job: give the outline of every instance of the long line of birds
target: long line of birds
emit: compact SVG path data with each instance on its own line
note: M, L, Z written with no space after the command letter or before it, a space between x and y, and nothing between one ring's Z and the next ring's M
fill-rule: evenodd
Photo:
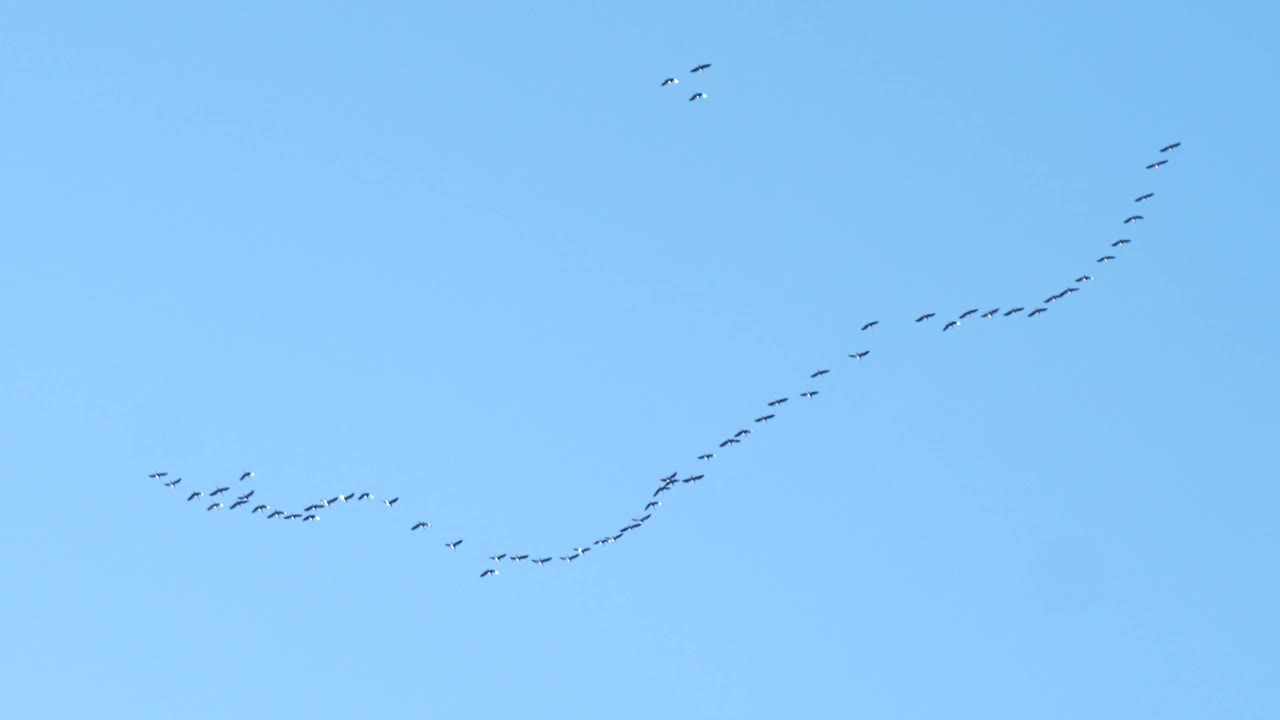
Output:
M705 473L691 473L681 477L681 473L673 472L657 478L658 485L645 500L642 511L619 527L565 553L544 556L523 552L496 553L487 557L495 564L529 562L539 566L551 563L557 558L569 565L596 549L616 543L644 527L662 503L660 497L682 486L695 484L705 478ZM227 505L221 498L231 491L231 485L216 486L207 493L197 489L187 496L187 503L207 498L214 501L206 506L206 512L231 511L252 505L249 514L260 514L269 520L312 522L319 521L325 512L351 503L377 505L376 497L370 491L343 493L315 501L298 511L286 511L255 500L256 489L250 488ZM1079 286L1094 279L1090 274L1083 274L1075 278L1074 284L1045 298L1041 305L1028 311L1026 306L982 310L977 307L967 309L943 325L942 332L948 332L961 326L961 322L975 315L983 319L1014 316L1025 312L1025 317L1036 317L1047 312L1049 306L1081 290ZM762 425L776 418L779 408L790 401L788 397L779 397L766 402L766 412L754 418L752 425ZM755 432L750 425L739 429L718 443L717 451L740 444ZM167 480L168 472L154 472L147 477L163 482L164 487L176 489L183 478ZM407 526L411 533L432 529L432 524L424 520L417 520ZM833 371L822 367L809 375L809 381L819 381ZM696 455L697 463L708 463L717 456L713 450ZM872 352L868 349L850 353L847 357L861 362ZM916 316L914 322L921 325L937 316L933 311ZM860 332L872 331L880 324L880 320L870 320L861 325ZM481 579L499 575L498 567L486 567L480 574ZM1146 170L1157 170L1170 163L1167 158L1146 165ZM256 477L254 472L246 471L234 482L237 486ZM463 537L442 544L452 552L464 543ZM399 496L379 502L388 510L394 509L399 501ZM1104 254L1096 259L1095 263L1104 264L1117 260L1116 255ZM1160 153L1167 154L1179 148L1182 142L1175 142L1160 148ZM1133 214L1122 220L1127 226L1145 219L1142 215ZM803 399L814 399L820 391L812 388L798 394ZM1134 198L1134 203L1146 203L1154 197L1154 193L1148 192ZM1131 243L1132 239L1122 238L1111 243L1112 248L1121 248ZM710 65L705 63L694 68L693 73L705 71ZM662 86L678 83L676 78L663 80Z

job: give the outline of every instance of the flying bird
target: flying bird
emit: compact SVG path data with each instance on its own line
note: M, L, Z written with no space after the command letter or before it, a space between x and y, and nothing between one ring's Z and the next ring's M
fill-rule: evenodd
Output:
M207 507L207 511L211 511L213 510L220 509L224 506L221 502L216 502Z
M960 323L957 319L949 322L944 326L943 330L944 332L960 325Z
M265 504L261 504L256 506L252 510L252 515L269 509L269 506Z
M810 378L813 379L821 377L829 373L829 369L822 369L811 374Z
M248 500L238 500L232 504L228 509L233 510L243 505L247 504Z
M1145 169L1157 169L1167 164L1169 160L1160 160L1160 161L1147 165Z
M861 327L861 331L865 331L872 328L877 325L878 325L879 321L872 321L865 324Z
M429 528L431 527L431 523L423 521L419 521L411 527L411 531L415 531L420 529Z
M706 460L708 461L714 457L714 454L709 453L703 454L697 457L698 460Z
M480 576L482 578L489 576L498 575L499 571L495 569L485 569Z
M398 501L398 496L389 500L385 500L383 501L386 506L390 508Z
M707 93L703 92L698 92L691 96L688 100L691 102L707 98L708 97Z
M1160 149L1160 152L1164 153L1165 152L1169 152L1181 146L1181 142L1175 142Z
M267 519L272 519L276 517L284 515L284 511L277 510L267 515Z
M737 444L741 442L741 440L734 438L728 438L718 445L722 448L732 444Z
M922 315L915 320L917 323L925 321L935 316L935 313L927 313Z
M362 492L357 498L357 500L362 501L368 499L372 499L373 497L371 493L367 492Z
M554 558L549 557L547 558L533 559L534 564L542 565L551 561Z
M179 484L182 480L182 478L178 478L173 481L168 481L164 483L164 486L171 488L175 488L177 484Z
M663 80L660 85L662 88L669 85L678 84L678 78L670 77Z
M990 310L985 313L980 317L984 318L991 318L995 316L999 311L999 307L994 309Z
M974 308L962 313L959 317L959 319L962 320L978 312L979 308Z
M529 558L529 555L526 554L522 555L513 555L509 558L517 563L521 561Z
M224 493L228 491L230 487L219 487L210 493L211 497L219 495Z
M1143 220L1145 216L1139 215L1133 215L1126 218L1123 222L1125 224L1130 224L1137 221Z
M240 476L239 481L243 481L246 479L254 477L254 472L245 472Z
M1147 200L1153 197L1155 193L1147 193L1135 198L1134 202L1142 202Z
M323 509L323 505L313 504L304 508L304 512L310 512L318 510Z
M1096 262L1101 263L1105 263L1117 259L1113 256L1108 255L1099 258Z
M203 497L204 493L200 491L196 491L191 493L187 499L188 502L198 498Z
M156 472L149 475L148 477L152 479L159 479L167 476L169 474L166 472Z
M247 493L243 495L238 496L238 500L246 500L246 501L252 497L256 491L252 490Z
M692 73L697 73L705 71L711 67L711 63L704 63L697 66L689 71Z
M645 506L644 510L648 511L656 507L661 506L662 503L658 501L649 501Z
M656 497L663 492L670 490L671 486L670 484L665 484L656 489L652 496L652 497Z
M805 398L812 398L818 394L819 394L819 391L808 391L801 393L801 396Z
M704 475L700 474L691 476L682 480L681 483L693 483L698 481L704 478Z
M1016 307L1004 313L1004 316L1007 317L1023 311L1026 308L1020 307Z
M651 514L646 514L639 518L632 518L633 522L643 523L650 519Z
M753 434L753 431L746 429L741 429L735 433L733 437L740 437Z
M1129 239L1118 239L1110 245L1113 247L1119 247L1130 243L1132 241Z
M1087 275L1083 275L1079 277L1074 280L1079 283L1087 282L1093 280L1092 276Z
M861 360L867 356L871 352L868 350L864 351L848 355L849 357Z
M1080 288L1076 287L1067 287L1063 292L1063 294L1071 294L1079 291Z
M779 398L769 402L767 406L775 407L787 402L788 398Z
M669 475L659 479L659 482L669 483L675 480L679 472L674 472Z
M507 557L506 553L495 556L490 556L490 559L496 562L501 562L502 559Z
M462 544L463 540L460 539L451 543L445 543L445 546L455 551L458 545Z
M775 414L769 414L762 416L755 419L756 423L766 422L775 417Z
M1034 317L1047 311L1047 308L1037 308L1032 311L1028 313L1027 317Z

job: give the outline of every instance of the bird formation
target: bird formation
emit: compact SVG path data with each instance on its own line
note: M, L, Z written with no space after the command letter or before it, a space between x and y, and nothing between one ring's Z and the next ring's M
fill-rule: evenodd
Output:
M697 65L688 72L692 75L697 75L703 73L712 67L710 63L703 63ZM665 87L679 84L679 79L675 77L667 77L660 82L660 87ZM706 99L708 96L707 92L699 91L689 97L689 102L693 102Z
M658 485L644 500L642 514L618 525L582 546L576 546L562 554L537 555L524 552L501 552L486 556L492 564L529 562L540 567L550 564L557 558L569 565L604 547L615 544L644 529L662 504L657 497L687 485L693 485L706 477L701 473L682 476L678 470L657 478ZM340 494L314 502L299 512L289 512L279 509L267 513L271 506L264 503L257 503L247 514L261 514L269 520L316 522L334 509L351 501L360 505L375 498L371 492ZM1037 317L1046 313L1051 305L1081 291L1080 285L1095 278L1083 273L1075 278L1075 284L1048 296L1041 305L1025 313L1026 318ZM217 500L207 506L206 512L233 511L250 503L257 491L251 488L228 506ZM981 313L979 321L1013 317L1026 311L1026 306L1013 306L1003 311L998 306ZM778 397L761 403L771 412L754 418L754 423L763 424L775 419L788 398ZM718 443L719 450L739 446L756 433L743 427ZM942 329L944 333L961 327L961 322L979 314L979 308L971 306L944 324ZM168 472L154 472L146 477L163 482L164 487L174 489L183 479L166 480ZM410 532L431 530L433 524L423 519L404 525ZM834 371L825 367L808 374L809 381L821 381ZM215 498L229 492L230 486L216 486L207 493L208 498ZM860 332L870 332L881 324L879 319L862 323ZM442 545L450 551L456 551L465 543L462 537ZM871 354L869 349L849 353L848 358L861 361ZM498 577L498 567L487 567L478 575L482 578ZM393 511L401 498L394 497L381 501L387 511ZM937 316L933 311L915 316L914 323L921 324ZM811 387L798 394L805 399L816 399L820 391ZM710 462L716 457L715 453L705 452L694 457L695 461ZM1111 242L1111 247L1122 248L1134 242L1127 237ZM206 496L203 491L195 490L186 497L191 502ZM1168 154L1182 145L1179 141L1159 149ZM1118 259L1113 254L1097 258L1096 263L1108 263ZM1147 165L1147 169L1157 169L1169 163L1168 159ZM237 483L255 478L254 472L243 472ZM1148 192L1136 198L1138 202L1147 202L1155 196ZM1141 220L1142 216L1133 215L1123 220L1125 224ZM698 65L692 72L703 73L711 65ZM668 78L662 85L678 83L675 78Z

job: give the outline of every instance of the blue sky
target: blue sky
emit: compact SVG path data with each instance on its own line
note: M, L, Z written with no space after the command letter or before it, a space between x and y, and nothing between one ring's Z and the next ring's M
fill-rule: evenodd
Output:
M216 3L190 8L131 2L0 8L2 316L0 431L9 478L1 536L0 714L13 717L520 716L536 718L859 716L893 718L1272 718L1279 712L1274 443L1280 432L1274 212L1276 11L1257 2L1181 8L1163 3L894 3L415 4ZM349 504L303 526L183 501L221 484L287 511L349 491L401 498L395 506ZM669 493L644 528L571 564L501 566L498 578L477 578L496 552L558 556L627 524L669 472L707 477ZM941 323L972 307L1035 306L1085 272L1097 278L1038 318L970 319L944 336ZM767 427L751 423L778 396L792 398ZM1173 140L1185 143L1158 173L1143 170ZM740 446L715 448L741 426L758 430ZM145 477L159 469L184 479L175 491Z

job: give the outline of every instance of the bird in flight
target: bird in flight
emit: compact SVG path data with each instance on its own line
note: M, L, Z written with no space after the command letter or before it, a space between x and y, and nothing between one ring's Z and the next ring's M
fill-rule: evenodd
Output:
M707 93L703 92L697 92L689 98L690 103L691 102L707 98L708 97Z
M411 531L415 531L420 529L429 528L431 527L431 523L423 521L419 521L411 527Z
M669 85L678 84L678 78L670 77L663 80L660 85L662 88Z
M995 316L999 312L999 308L995 308L984 313L981 317L986 318L991 318Z
M962 313L959 317L959 319L962 320L978 312L978 308L974 308Z
M362 492L357 498L357 500L362 501L368 499L372 499L373 497L371 493L367 492Z
M775 417L775 414L768 414L763 416L762 416L755 419L755 422L759 423L762 422L766 422Z
M246 500L246 501L252 497L256 491L252 490L247 493L238 497L239 500Z
M829 369L822 369L811 374L809 378L813 379L821 377L829 373Z
M784 398L779 398L769 402L767 406L775 407L787 402L788 398L782 397Z
M689 72L693 73L697 73L705 71L711 67L711 63L705 63L698 65Z
M1119 247L1130 243L1132 241L1129 239L1118 239L1110 245L1113 247Z
M239 481L243 481L249 478L255 477L253 472L245 472L240 476Z
M649 501L645 506L644 510L647 511L659 506L661 506L662 503L658 501Z
M708 461L714 457L714 454L710 453L706 453L701 455L696 458L699 460L706 460Z
M284 515L284 511L276 510L266 516L270 519Z
M1020 307L1016 307L1004 313L1004 316L1007 317L1023 311L1026 308Z
M385 500L383 501L386 506L390 508L398 501L398 496L389 500Z
M221 502L216 502L207 507L207 511L211 511L213 510L220 509L224 506Z
M494 556L490 556L490 559L496 562L501 562L501 560L507 557L506 553Z
M521 562L521 561L529 558L529 554L525 554L521 555L511 555L509 558L515 562Z
M1153 197L1155 193L1147 193L1136 198L1135 198L1134 202L1142 202L1147 200Z
M753 434L753 431L746 429L741 429L735 433L734 437L738 438L744 436Z
M1114 260L1116 257L1108 255L1099 258L1096 262L1101 263L1105 263Z
M808 391L801 393L801 396L807 398L812 398L818 394L819 394L819 391Z
M1144 216L1140 215L1133 215L1126 218L1123 222L1125 224L1130 224L1144 219Z
M310 514L303 517L302 520L304 522L313 521L317 521L320 517L314 514Z
M1037 308L1032 311L1028 313L1027 317L1034 317L1047 311L1047 308Z
M233 510L243 505L247 504L248 501L241 499L233 503L228 509Z
M204 493L200 491L196 491L191 493L187 499L188 502L198 498L203 497Z
M498 575L499 571L495 569L485 569L480 576L482 578L489 576Z
M551 561L553 558L548 557L548 558L533 559L532 561L536 564L541 565L545 564Z
M1081 283L1090 281L1093 279L1092 276L1087 275L1083 275L1079 277L1074 281Z
M228 491L230 487L219 487L210 493L211 497L219 495L224 493Z
M1168 163L1168 160L1160 160L1160 161L1147 165L1145 169L1157 169Z
M953 320L944 325L943 332L945 332L951 329L960 325L960 322L957 320Z
M722 448L732 444L740 444L741 440L734 438L728 438L718 445Z
M149 475L148 477L152 479L159 479L167 476L169 474L166 472L157 472Z
M922 315L915 320L917 323L925 321L935 316L935 313L927 313Z
M849 357L856 359L861 360L867 356L871 352L868 350L855 353L849 355Z
M451 543L445 543L445 546L450 548L456 550L458 545L462 544L463 540L460 539Z
M179 484L182 480L182 478L178 478L173 481L168 481L164 483L164 486L171 488L175 488L177 484Z
M865 331L870 329L874 327L879 324L879 320L875 321L872 321L865 324L861 327L861 331Z
M704 478L704 475L700 474L682 479L681 483L694 483Z
M1169 152L1181 146L1181 142L1175 142L1160 149L1161 153Z

